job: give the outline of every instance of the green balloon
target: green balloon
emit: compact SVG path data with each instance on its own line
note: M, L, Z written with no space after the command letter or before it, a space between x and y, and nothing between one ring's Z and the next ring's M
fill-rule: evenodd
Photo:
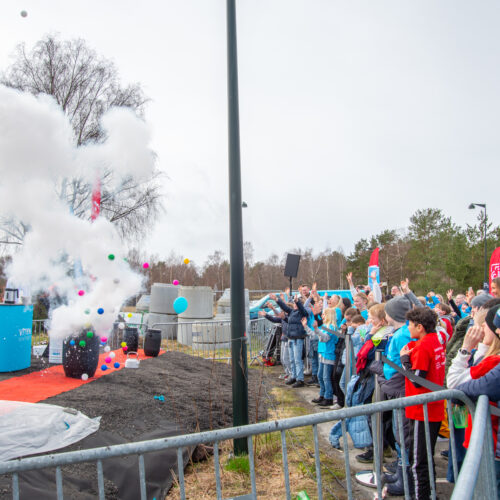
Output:
M84 312L86 313L84 314L88 314L86 315L90 314L90 309L86 309Z
M115 259L115 255L113 254L109 254L108 257L109 261L110 259L111 261Z
M90 338L94 337L92 336L94 335L92 331L88 331L87 333L87 337Z
M80 347L84 347L86 346L86 342L83 340L82 339L79 343Z

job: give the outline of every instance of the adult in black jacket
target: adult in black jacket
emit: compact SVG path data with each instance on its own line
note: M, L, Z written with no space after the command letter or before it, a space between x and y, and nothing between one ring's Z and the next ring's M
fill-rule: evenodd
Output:
M301 299L296 295L293 308L289 307L284 301L278 298L274 294L270 294L270 298L276 301L280 307L288 316L288 328L287 335L289 339L288 343L292 376L285 384L295 387L304 387L304 369L302 357L304 342L306 336L306 332L302 324L302 318L310 316L302 303Z

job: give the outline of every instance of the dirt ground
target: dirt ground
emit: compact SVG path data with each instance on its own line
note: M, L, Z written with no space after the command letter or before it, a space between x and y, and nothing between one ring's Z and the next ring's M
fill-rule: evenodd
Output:
M157 438L175 434L180 434L232 426L232 386L230 365L197 358L178 352L168 352L158 357L141 360L140 369L124 369L105 376L75 389L44 400L45 403L74 408L91 417L101 416L100 429L97 433L72 446L56 452ZM94 466L81 466L64 468L65 481L64 492L70 498L94 498L96 482L91 486L95 477ZM250 423L266 418L266 404L263 397L262 385L268 383L258 370L249 370L249 413ZM42 369L47 366L43 358L35 359L29 369L11 374L1 374L0 380ZM10 498L10 481L3 476L0 480L0 498ZM126 498L111 484L106 484L106 498ZM35 475L33 481L25 480L26 484L39 482L44 485L46 478ZM26 486L24 498L42 494L31 490ZM154 398L164 395L164 402ZM89 496L85 495L85 489L90 487Z
M230 365L194 357L178 352L168 352L156 358L149 358L141 360L139 369L124 369L97 379L74 390L44 400L45 403L75 408L91 418L101 416L101 430L113 432L133 442L137 434L154 430L166 422L175 423L186 432L215 429L232 425L232 386ZM258 403L259 386L268 377L261 378L255 370L249 370L249 409L250 423L255 422L257 407L260 420L265 419L265 407ZM30 368L17 372L0 374L0 381L36 371L42 370L49 365L41 358L34 358ZM154 397L164 395L164 403Z

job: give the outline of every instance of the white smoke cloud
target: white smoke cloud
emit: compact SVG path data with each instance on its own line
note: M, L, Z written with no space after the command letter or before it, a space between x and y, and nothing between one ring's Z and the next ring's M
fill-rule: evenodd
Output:
M50 289L67 298L67 304L53 311L51 326L51 336L64 337L92 323L98 334L103 335L110 329L123 302L141 289L142 277L131 270L124 258L126 250L114 226L103 217L92 222L75 217L56 194L55 186L60 179L80 176L92 183L102 168L113 169L117 180L124 176L142 177L150 175L154 167L154 156L149 147L150 132L145 124L128 109L112 109L102 118L108 139L102 144L76 148L70 123L60 108L49 96L35 97L0 85L0 212L3 217L15 217L31 227L22 247L6 270L7 276L17 283L28 284L33 291ZM67 262L81 261L84 277L80 280L72 277ZM77 294L80 288L86 292L82 297ZM114 261L107 258L111 253L115 256ZM105 311L98 315L99 307Z

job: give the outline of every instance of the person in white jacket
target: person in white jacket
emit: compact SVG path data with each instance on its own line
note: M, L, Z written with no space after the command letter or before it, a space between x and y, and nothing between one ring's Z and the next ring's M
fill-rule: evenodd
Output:
M453 360L448 372L446 382L448 388L452 389L465 382L471 381L470 367L478 363L485 355L494 339L490 336L485 334L485 329L484 327L487 310L480 309L474 317L474 324L466 333L462 346Z

